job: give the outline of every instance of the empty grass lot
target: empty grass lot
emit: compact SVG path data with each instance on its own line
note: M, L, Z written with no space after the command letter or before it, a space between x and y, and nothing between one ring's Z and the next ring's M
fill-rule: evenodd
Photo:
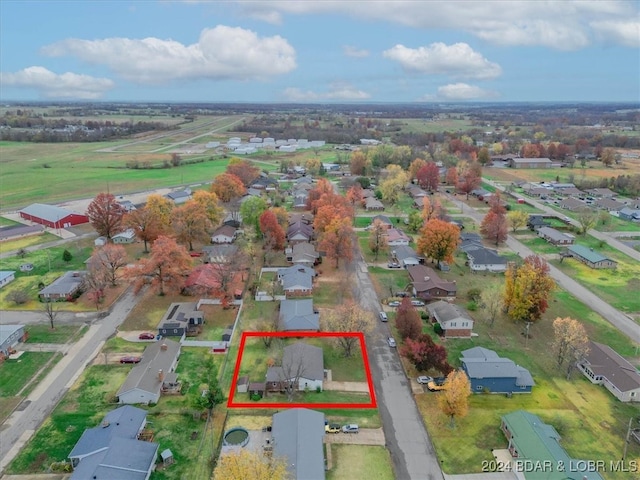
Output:
M326 476L327 480L392 480L394 477L390 455L388 450L381 446L346 445L340 444L326 444L326 448L331 448L333 464Z
M34 377L44 365L52 359L55 354L51 352L25 352L17 359L9 359L0 364L0 375L3 379L0 383L0 397L10 397L18 394L30 379Z
M48 324L46 325L29 325L25 328L28 333L28 338L27 343L43 343L62 344L70 342L78 338L87 327L84 325L58 325L52 330Z

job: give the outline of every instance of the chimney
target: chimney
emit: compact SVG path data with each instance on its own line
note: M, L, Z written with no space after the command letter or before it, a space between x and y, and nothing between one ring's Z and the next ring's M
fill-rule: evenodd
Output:
M161 348L162 351L164 351L168 350L168 347L166 343L163 343L160 348Z
M163 382L165 377L164 373L162 369L161 368L158 372L158 378L160 382Z

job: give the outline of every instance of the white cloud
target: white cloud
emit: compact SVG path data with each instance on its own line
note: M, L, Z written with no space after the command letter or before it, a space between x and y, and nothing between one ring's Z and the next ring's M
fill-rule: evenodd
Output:
M456 77L483 79L490 79L498 77L502 72L501 67L497 64L489 61L480 54L476 52L466 43L457 43L449 46L443 43L434 43L428 46L415 49L406 47L402 45L397 45L383 52L384 57L398 62L405 71L416 73L448 75Z
M251 2L248 6L243 2L239 2L254 16L270 13L298 15L335 13L368 20L381 20L420 29L459 29L491 42L502 45L518 45L541 46L562 50L574 50L587 46L594 35L604 34L603 39L628 45L628 37L612 30L593 32L597 27L593 22L602 21L624 22L638 15L638 5L636 1L617 0L599 1L587 0L539 1L529 0L492 1L486 2L462 0L450 0L439 2L423 2L412 0L396 0L387 2L362 0L303 2L263 0L259 2Z
M472 100L494 98L499 95L495 92L483 89L477 86L464 83L456 83L438 87L436 96L428 95L423 98L423 100L434 100L453 101Z
M344 45L343 48L343 53L348 57L359 58L363 58L367 57L371 54L368 50L364 49L360 49L356 47L348 45Z
M4 87L31 88L36 89L43 97L52 98L95 99L101 98L106 92L116 86L112 80L105 78L100 78L68 72L61 74L57 74L41 66L32 66L14 73L0 73L0 84Z
M246 29L224 26L202 30L197 43L187 45L171 40L164 40L152 37L143 39L113 38L97 40L67 39L47 46L42 49L43 53L50 56L72 55L92 64L103 64L127 80L143 84L156 84L167 83L177 80L210 79L215 80L234 79L238 80L261 79L290 72L296 68L295 50L286 40L279 36L259 38L256 33Z
M640 20L632 20L628 21L596 21L591 24L593 28L605 38L610 39L619 44L634 48L640 48Z
M371 95L348 84L344 83L337 83L330 85L328 92L316 92L309 90L305 91L294 87L289 87L283 91L282 96L286 101L295 102L312 102L330 100L355 101L370 99Z

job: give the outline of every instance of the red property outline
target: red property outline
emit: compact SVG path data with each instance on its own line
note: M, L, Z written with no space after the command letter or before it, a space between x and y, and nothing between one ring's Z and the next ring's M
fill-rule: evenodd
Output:
M237 359L232 380L230 393L227 405L228 408L256 408L260 409L275 408L337 408L352 409L377 408L377 405L366 347L364 336L363 332L242 332ZM301 338L310 337L314 338L339 337L355 337L359 339L364 367L368 385L370 402L368 403L275 403L257 404L254 402L248 403L234 402L234 398L238 377L246 340L248 337L280 337L287 338L292 337Z

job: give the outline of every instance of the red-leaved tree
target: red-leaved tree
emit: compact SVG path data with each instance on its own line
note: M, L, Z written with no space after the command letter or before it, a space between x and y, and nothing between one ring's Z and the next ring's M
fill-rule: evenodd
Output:
M400 349L400 354L404 356L415 366L418 371L427 371L433 368L445 376L453 369L448 362L446 349L442 346L434 343L430 335L426 334L421 334L416 338L406 338L403 345Z
M480 229L481 234L487 239L495 242L496 246L503 242L507 239L508 231L508 221L506 217L506 209L503 205L499 193L497 192L489 199L490 210L483 219Z
M284 248L285 238L285 231L279 223L275 213L270 210L266 210L259 216L259 224L260 230L264 237L265 243L265 248L270 251L281 250Z
M237 157L230 160L226 169L226 173L233 175L240 179L244 186L249 186L260 174L260 169L251 162L247 160L238 158Z
M416 176L417 181L421 188L431 191L437 190L438 185L440 179L439 168L434 162L428 162L417 171Z
M402 298L402 300L400 305L397 310L396 321L396 326L402 339L410 338L413 339L418 338L422 331L422 321L416 308L413 306L409 297Z
M99 193L89 205L87 209L87 215L91 224L98 234L106 237L110 239L113 235L121 232L122 228L122 221L125 211L112 194L108 193Z

